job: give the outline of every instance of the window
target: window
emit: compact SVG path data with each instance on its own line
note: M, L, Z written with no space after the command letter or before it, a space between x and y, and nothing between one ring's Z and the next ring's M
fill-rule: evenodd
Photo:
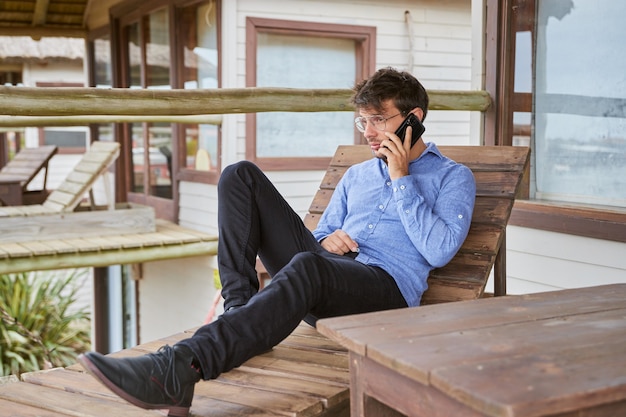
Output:
M22 80L22 72L21 67L17 67L13 69L7 68L4 64L0 69L0 85L15 86L22 85L23 81Z
M626 52L620 47L626 37L626 9L623 4L610 0L573 0L569 5L545 0L538 3L534 109L535 119L534 139L535 161L535 199L554 200L578 203L626 207L626 72Z
M70 130L73 128L65 128L61 129L55 128L45 128L42 135L40 137L40 146L53 145L57 146L61 151L66 150L73 149L81 152L85 151L87 144L87 132L81 128L77 128L81 130Z
M261 87L310 88L351 88L357 80L367 77L374 67L375 28L369 27L340 25L248 18L247 23L248 50L247 61L247 85ZM358 138L353 125L354 114L350 112L325 112L313 113L273 112L249 115L246 122L247 136L247 158L256 162L264 169L318 169L326 167L337 146L341 144L352 144Z
M184 71L183 89L212 89L219 88L218 65L218 13L217 2L212 1L207 3L184 8L182 12L183 21L182 26L188 28L182 49L183 53ZM182 126L184 130L182 135L185 139L186 155L185 168L215 173L219 172L220 166L219 126L207 124L187 124Z
M626 114L626 76L623 71L626 55L621 47L626 31L622 22L626 16L626 7L608 0L575 0L567 1L533 0L487 0L487 39L499 39L498 45L489 44L486 64L488 89L498 105L491 108L486 115L486 139L495 138L495 144L512 145L530 145L532 149L528 200L517 200L510 221L512 225L622 242L626 242ZM500 27L495 21L505 22Z

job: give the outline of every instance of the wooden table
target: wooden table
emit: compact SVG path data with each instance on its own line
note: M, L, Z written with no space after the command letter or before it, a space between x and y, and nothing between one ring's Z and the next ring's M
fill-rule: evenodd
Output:
M318 331L350 349L351 416L391 416L401 413L408 416L497 416L518 417L541 416L626 416L626 284L611 285L518 296L511 296L443 304L322 320L318 322Z

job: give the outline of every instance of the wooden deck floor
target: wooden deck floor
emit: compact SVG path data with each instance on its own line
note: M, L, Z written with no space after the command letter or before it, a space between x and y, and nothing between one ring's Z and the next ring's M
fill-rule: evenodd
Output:
M349 376L347 351L303 323L293 334L271 351L251 359L240 367L212 381L202 381L197 384L190 416L284 416L298 417L319 416L347 416L349 412ZM21 381L5 382L0 388L0 416L110 416L123 417L164 415L158 411L146 411L130 405L113 394L76 364L66 368L23 374ZM121 356L138 355L155 351L164 344L171 344L190 336L191 330L113 354Z
M215 255L217 251L217 237L190 229L181 227L165 220L156 219L156 232L146 233L134 233L104 236L100 237L96 236L79 238L38 240L18 242L0 242L0 274L40 270L104 266L122 264L138 263L191 256L208 255Z

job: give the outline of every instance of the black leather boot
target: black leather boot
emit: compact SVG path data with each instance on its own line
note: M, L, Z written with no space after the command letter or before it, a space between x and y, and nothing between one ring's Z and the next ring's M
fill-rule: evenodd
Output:
M201 373L192 366L194 358L192 352L186 346L178 345L160 347L158 352L138 357L126 358L115 358L103 355L96 352L90 352L79 356L78 360L86 370L116 394L132 404L145 409L168 409L171 417L187 417L193 397L195 383L201 379Z

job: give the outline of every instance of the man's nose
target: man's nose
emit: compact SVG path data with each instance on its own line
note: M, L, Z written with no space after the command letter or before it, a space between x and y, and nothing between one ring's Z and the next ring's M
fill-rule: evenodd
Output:
M378 136L378 131L374 126L374 124L368 121L365 126L364 136L368 139L374 138Z

